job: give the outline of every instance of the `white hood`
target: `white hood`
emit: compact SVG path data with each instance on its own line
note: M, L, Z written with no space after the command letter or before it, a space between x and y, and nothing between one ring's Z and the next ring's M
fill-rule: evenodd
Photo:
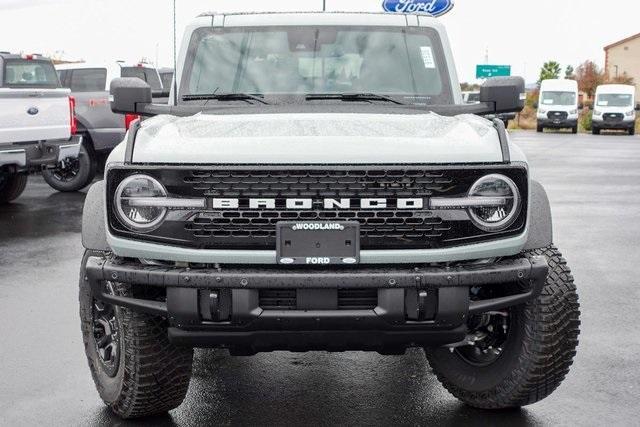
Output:
M502 156L498 135L491 122L476 116L468 115L446 117L431 113L415 115L347 114L262 114L228 115L198 114L190 117L158 116L144 121L137 135L133 157L133 162L156 163L221 164L354 164L387 163L446 163L501 162Z

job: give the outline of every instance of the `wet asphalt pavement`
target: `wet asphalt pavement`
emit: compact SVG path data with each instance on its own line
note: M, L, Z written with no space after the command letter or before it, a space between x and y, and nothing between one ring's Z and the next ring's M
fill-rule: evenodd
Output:
M197 351L190 391L184 404L168 416L147 421L147 425L204 425L225 424L246 425L303 424L380 425L638 425L640 413L640 334L637 327L640 290L640 137L614 136L595 137L551 134L517 133L513 137L529 156L534 177L545 185L552 201L556 242L565 255L574 272L582 306L582 331L576 361L565 383L548 400L520 410L496 412L473 410L459 403L442 388L430 372L422 352L417 349L399 358L366 353L276 353L234 358L221 351ZM78 270L81 257L80 224L84 193L62 194L54 192L39 177L32 178L24 195L10 206L0 207L0 425L128 425L110 414L99 400L86 364L80 333L77 298Z

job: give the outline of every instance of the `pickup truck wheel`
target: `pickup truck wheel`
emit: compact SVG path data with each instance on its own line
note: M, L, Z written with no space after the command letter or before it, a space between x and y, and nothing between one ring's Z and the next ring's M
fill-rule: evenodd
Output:
M28 175L25 173L18 173L4 174L0 173L0 204L6 204L18 198L25 190L28 180Z
M529 255L544 255L548 259L550 270L543 292L535 301L497 313L490 313L470 319L471 336L469 341L475 341L473 345L454 348L425 349L428 360L438 379L451 394L470 406L485 409L503 409L525 406L541 400L549 395L561 384L568 372L576 352L580 325L578 297L570 270L562 256L556 248L552 246L528 252Z
M96 174L96 155L89 143L85 142L81 147L80 153L77 159L70 159L66 160L64 166L59 166L54 169L50 169L43 171L44 180L54 189L63 192L72 192L80 190L84 188L92 182Z
M193 349L174 346L168 341L167 330L167 320L161 317L138 313L122 307L116 307L94 299L88 282L84 280L84 268L87 258L98 253L86 250L80 276L80 312L83 340L88 363L98 392L103 401L119 416L126 419L160 415L179 406L184 399L188 390L192 369ZM108 291L121 296L131 295L131 285L107 282L105 286Z

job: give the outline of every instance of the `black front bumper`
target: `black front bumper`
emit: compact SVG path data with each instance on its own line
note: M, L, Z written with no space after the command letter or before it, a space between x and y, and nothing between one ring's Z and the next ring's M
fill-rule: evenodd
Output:
M550 119L538 119L538 125L544 128L560 129L571 128L578 126L578 119Z
M384 352L416 346L438 346L460 342L466 337L468 317L525 303L538 296L543 288L549 270L545 257L507 259L491 264L470 264L455 267L395 266L366 266L318 269L271 266L223 267L215 269L194 269L143 265L137 262L89 256L85 268L85 277L97 299L134 310L167 317L169 321L169 337L174 343L196 347L227 347L239 353L275 350L374 350ZM377 305L366 309L340 309L336 304L338 290L368 289L377 292ZM287 309L262 308L261 294L268 290L296 290L298 297L296 305ZM472 299L470 290L489 286L510 290L503 295L483 300ZM120 296L107 293L106 281L134 284L134 296ZM150 289L155 292L156 298L144 297Z
M635 128L635 121L613 120L593 120L592 125L594 127L597 129L606 130L629 130Z

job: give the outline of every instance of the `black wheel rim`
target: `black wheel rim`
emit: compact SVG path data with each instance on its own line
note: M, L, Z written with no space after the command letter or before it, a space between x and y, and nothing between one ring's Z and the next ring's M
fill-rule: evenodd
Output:
M480 316L476 316L470 320L470 332L468 345L462 346L455 349L456 354L466 362L471 365L481 367L488 366L496 362L502 355L512 327L513 315L509 310L504 312L493 312L484 314Z
M63 166L60 166L53 170L52 175L58 180L64 182L69 182L74 180L78 174L80 170L80 163L79 158L70 158L65 160ZM81 152L80 156L84 155Z
M120 340L119 325L117 320L115 306L95 300L93 302L93 332L94 342L99 361L104 371L109 377L113 377L117 374L120 360Z

